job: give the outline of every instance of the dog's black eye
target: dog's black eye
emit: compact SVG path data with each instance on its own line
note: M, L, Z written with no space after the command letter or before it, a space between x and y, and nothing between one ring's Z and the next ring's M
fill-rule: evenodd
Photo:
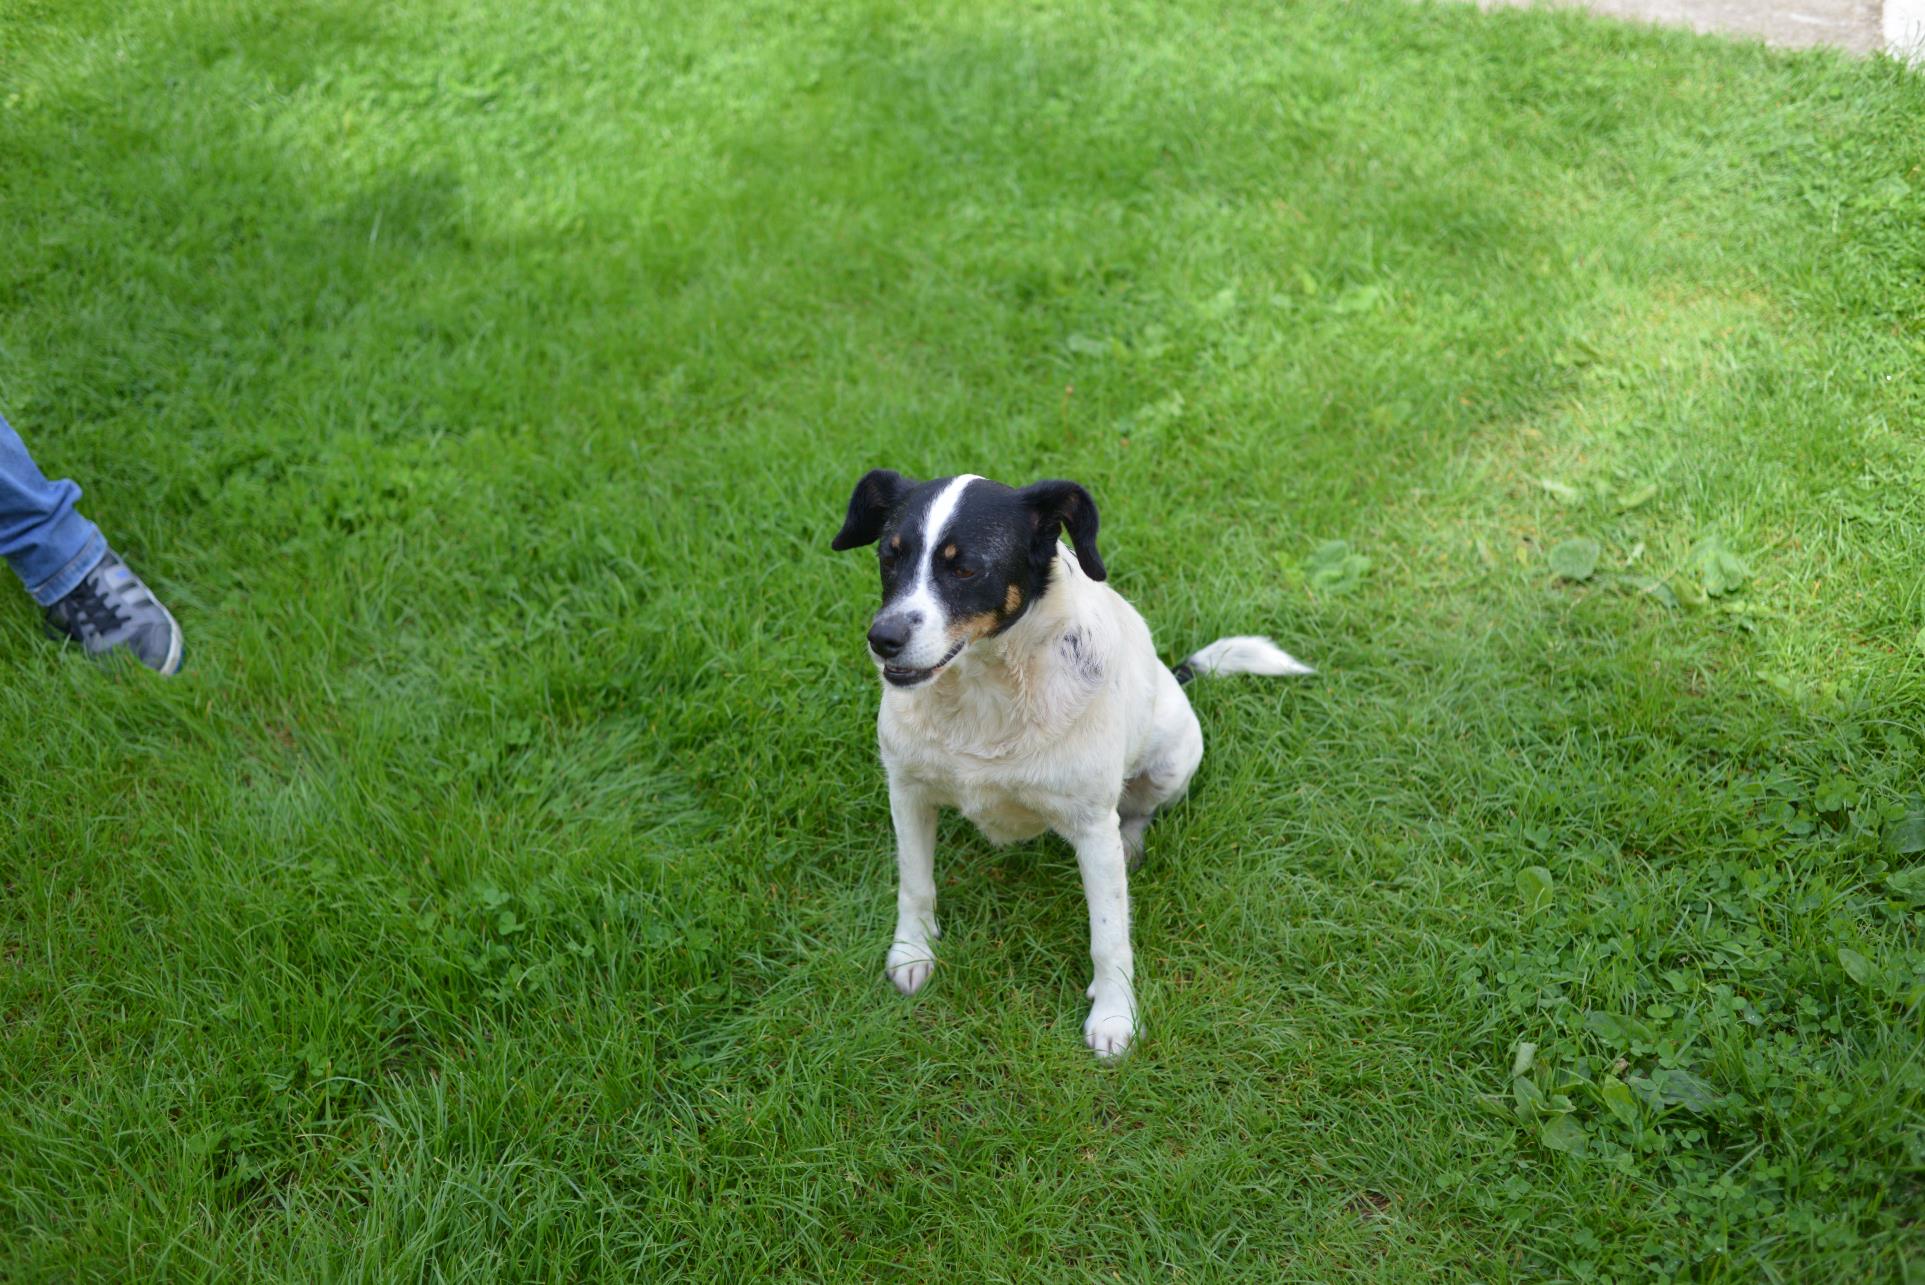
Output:
M977 573L972 569L961 564L957 564L952 567L953 574L960 579L969 579Z

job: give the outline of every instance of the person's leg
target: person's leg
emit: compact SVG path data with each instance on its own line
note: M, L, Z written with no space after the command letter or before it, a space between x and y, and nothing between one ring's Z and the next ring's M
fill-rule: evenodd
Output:
M136 574L110 549L97 527L74 509L80 488L70 481L49 481L35 464L17 433L0 417L0 552L43 609L47 631L97 656L122 649L164 676L178 672L184 644L177 622Z
M40 472L17 433L0 415L0 557L7 561L40 606L51 606L72 591L99 563L109 547L97 527L74 509L81 489L71 481L50 481Z

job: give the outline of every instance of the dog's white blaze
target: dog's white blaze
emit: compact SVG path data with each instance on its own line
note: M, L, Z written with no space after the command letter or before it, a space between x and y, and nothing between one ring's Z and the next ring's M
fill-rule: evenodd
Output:
M976 475L966 475L955 477L932 503L926 516L916 590L919 594L928 590L932 572L934 556L942 534L953 514L968 484L980 478Z
M921 620L912 633L911 643L898 658L898 662L915 668L933 665L940 660L947 646L948 621L933 588L933 564L944 531L952 518L968 484L981 479L976 475L960 475L950 481L932 502L925 516L921 547L913 588L903 601L903 610L920 614Z

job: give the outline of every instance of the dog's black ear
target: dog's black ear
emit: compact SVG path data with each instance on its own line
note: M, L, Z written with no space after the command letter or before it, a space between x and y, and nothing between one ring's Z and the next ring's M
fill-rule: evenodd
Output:
M842 551L876 543L889 513L915 485L910 480L891 470L875 469L866 474L856 486L851 496L844 524L832 542L832 549Z
M1018 496L1029 506L1035 527L1036 548L1045 558L1052 552L1059 530L1067 532L1081 569L1092 580L1105 581L1107 573L1097 547L1099 515L1092 497L1081 485L1070 481L1050 480L1038 482L1019 491Z

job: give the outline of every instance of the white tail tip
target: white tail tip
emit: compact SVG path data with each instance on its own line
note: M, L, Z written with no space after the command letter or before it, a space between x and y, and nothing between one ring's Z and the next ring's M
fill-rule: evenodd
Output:
M1259 636L1232 636L1217 640L1193 654L1184 663L1199 675L1248 674L1270 676L1298 676L1315 674L1314 669L1286 653L1267 638Z

